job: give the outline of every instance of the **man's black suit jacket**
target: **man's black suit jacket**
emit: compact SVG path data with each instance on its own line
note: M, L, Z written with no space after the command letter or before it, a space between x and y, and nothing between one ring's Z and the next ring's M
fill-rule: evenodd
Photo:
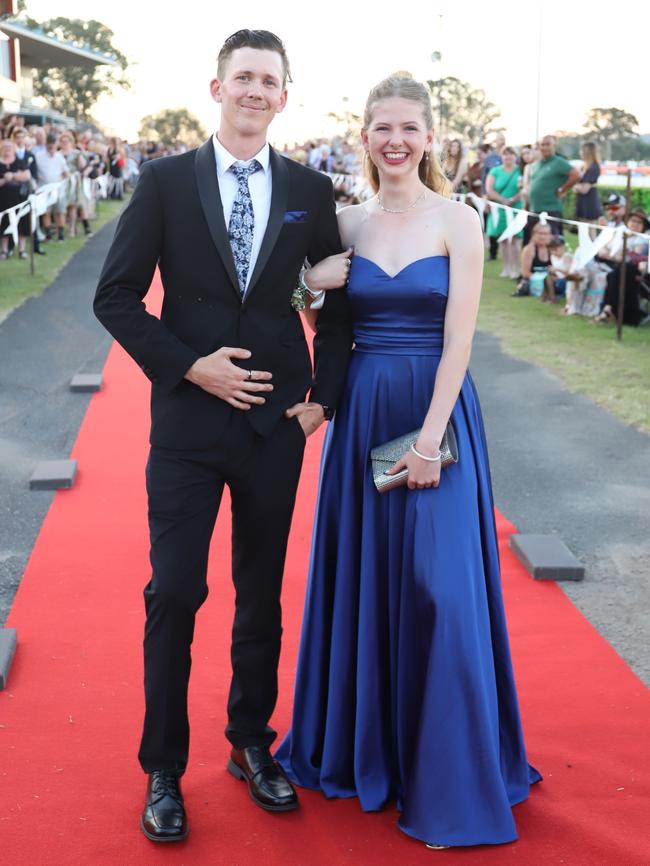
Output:
M313 264L341 249L330 178L278 155L271 148L272 198L268 225L245 299L242 303L219 192L213 144L211 138L195 151L145 163L130 202L122 215L100 277L94 303L95 313L104 326L137 362L152 383L150 443L166 448L205 449L217 443L231 412L238 410L183 378L197 359L225 346L249 349L253 356L239 366L272 372L274 390L266 395L266 404L250 409L245 415L257 433L268 435L287 407L304 400L310 387L310 399L335 409L345 376L352 338L345 290L328 291L314 341L314 373L300 317L289 302L305 257ZM158 264L165 293L160 320L147 312L143 302Z

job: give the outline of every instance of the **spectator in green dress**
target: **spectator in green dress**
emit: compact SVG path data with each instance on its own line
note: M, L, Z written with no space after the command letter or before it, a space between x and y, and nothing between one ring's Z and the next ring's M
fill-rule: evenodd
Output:
M486 179L486 191L488 200L521 210L523 193L521 186L521 171L517 163L517 155L514 149L506 146L502 152L502 164L494 167L489 172ZM520 275L520 233L499 243L503 265L500 277L518 279ZM492 208L488 217L486 232L488 237L498 238L507 228L508 222L505 210L500 207L497 220L493 215Z
M536 213L547 212L549 216L562 218L563 200L568 189L579 181L580 175L578 169L573 167L568 160L556 154L556 140L554 136L548 134L540 142L541 158L533 164L530 173L530 185L529 192L530 210ZM554 234L561 234L561 224L555 220L550 220L551 230Z

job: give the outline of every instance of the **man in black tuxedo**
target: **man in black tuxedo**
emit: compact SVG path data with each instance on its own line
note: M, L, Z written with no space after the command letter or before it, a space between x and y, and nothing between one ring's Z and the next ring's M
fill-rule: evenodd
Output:
M345 291L327 291L314 342L314 372L299 315L291 304L301 266L341 252L331 181L325 176L280 156L265 142L268 124L287 102L288 61L282 41L267 31L242 30L230 37L222 47L211 94L221 106L220 131L196 150L145 164L132 198L120 221L100 278L95 300L95 314L152 381L150 454L147 466L152 577L145 589L146 622L144 645L146 714L138 759L149 778L141 828L154 841L180 840L188 834L179 780L187 765L189 738L187 695L195 615L208 593L206 577L209 544L225 483L232 497L233 549L232 574L237 593L232 638L232 673L226 734L232 745L228 771L247 782L254 802L275 812L297 808L297 795L268 750L276 735L268 724L277 698L277 669L281 638L280 593L288 535L306 438L333 412L344 380L351 346L351 330ZM165 291L160 320L146 312L142 302L158 264Z

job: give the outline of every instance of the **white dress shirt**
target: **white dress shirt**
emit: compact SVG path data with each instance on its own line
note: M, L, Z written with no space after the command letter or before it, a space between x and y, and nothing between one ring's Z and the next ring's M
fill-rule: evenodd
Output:
M270 165L269 146L267 142L251 160L243 161L233 156L221 143L214 133L213 138L218 181L223 207L223 212L226 228L228 227L233 206L238 190L238 184L235 175L230 169L235 164L245 166L255 159L259 162L262 168L251 175L248 180L254 215L254 233L246 285L247 290L256 263L267 226L270 212L272 189L272 175Z

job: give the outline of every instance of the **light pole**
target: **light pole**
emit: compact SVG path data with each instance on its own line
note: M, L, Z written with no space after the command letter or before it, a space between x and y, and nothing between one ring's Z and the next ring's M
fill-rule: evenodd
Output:
M536 128L535 139L538 143L540 132L540 105L541 83L542 57L542 42L543 20L543 0L540 0L539 12L538 37L538 53L537 76L536 114Z

